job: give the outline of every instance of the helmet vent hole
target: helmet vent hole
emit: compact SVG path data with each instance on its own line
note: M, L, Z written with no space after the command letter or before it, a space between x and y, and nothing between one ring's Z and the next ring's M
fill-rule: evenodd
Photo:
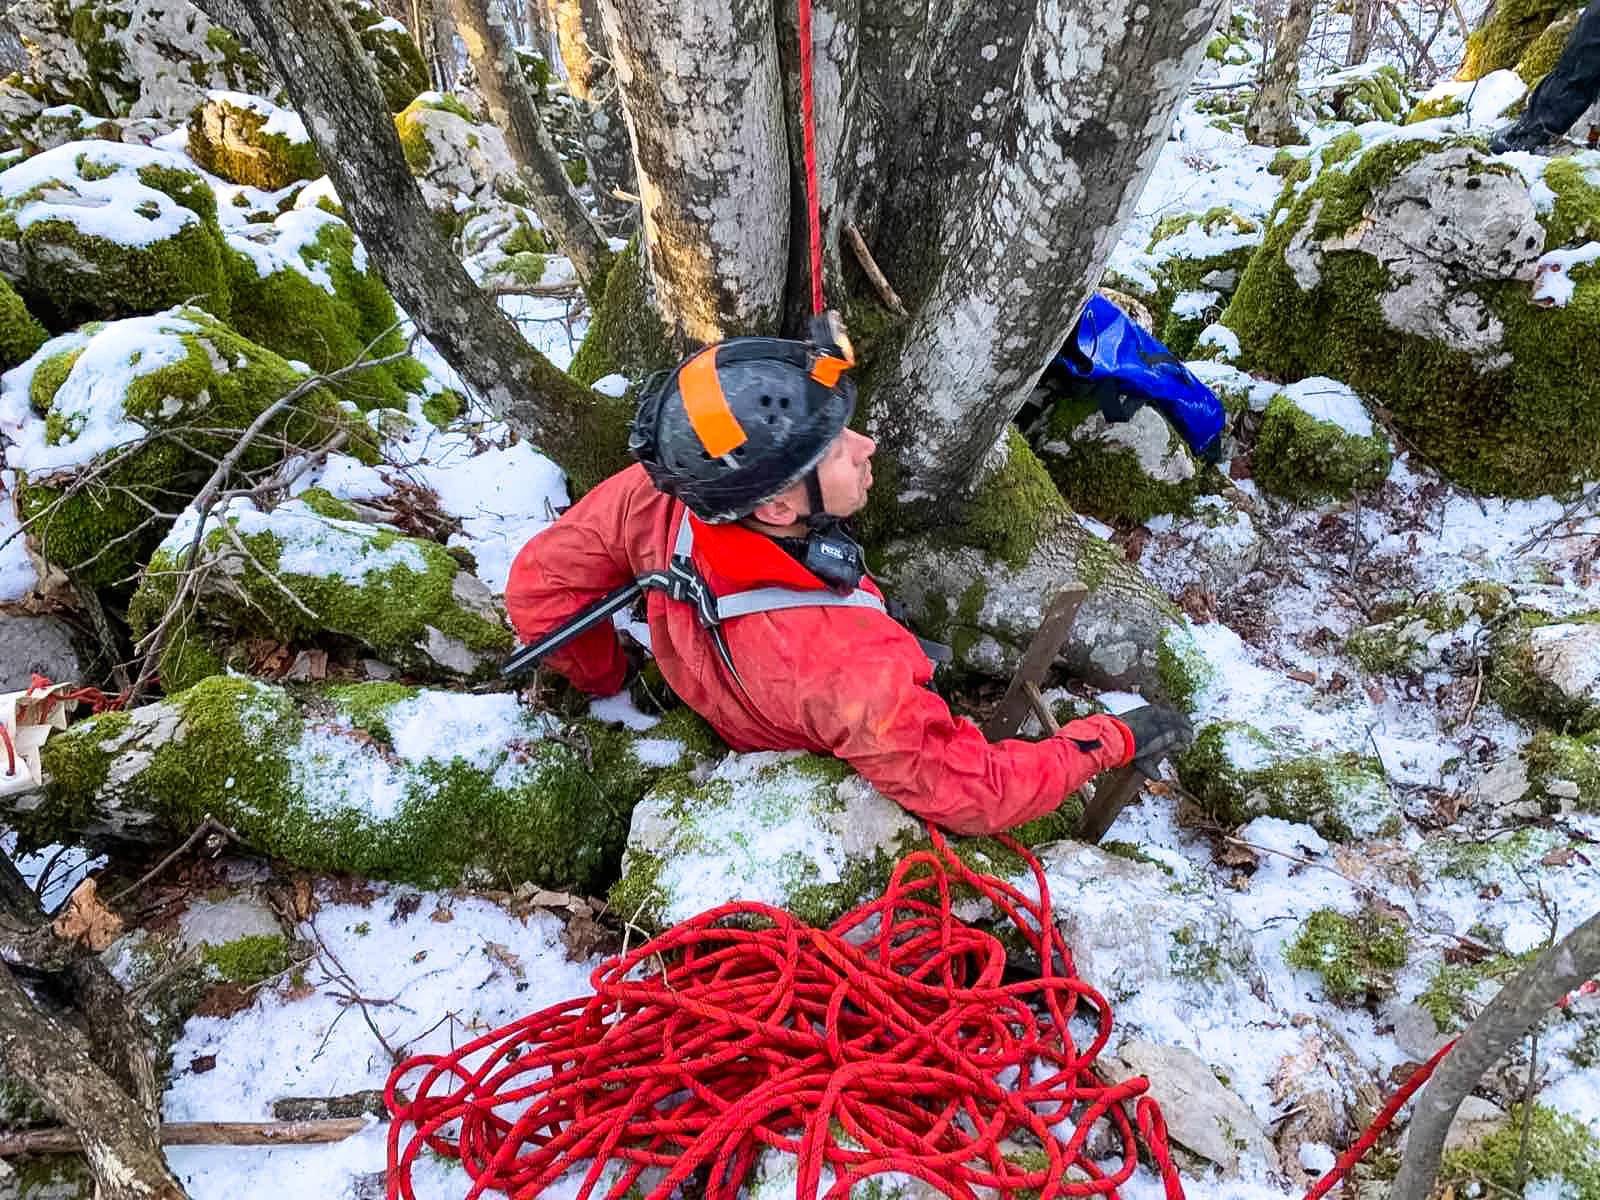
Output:
M764 408L769 408L772 403L772 396L763 394L760 398L760 405Z
M778 401L779 407L786 410L790 407L790 398L787 396L781 396Z

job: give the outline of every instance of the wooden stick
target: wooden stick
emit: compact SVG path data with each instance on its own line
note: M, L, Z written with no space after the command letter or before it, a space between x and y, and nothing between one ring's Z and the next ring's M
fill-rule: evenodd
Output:
M901 300L875 261L860 232L853 223L847 223L843 229L859 263L887 307L897 316L906 317L907 312Z
M367 1128L371 1122L365 1117L286 1122L175 1122L162 1124L159 1132L160 1142L165 1145L212 1145L255 1146L321 1144L343 1141ZM81 1153L82 1147L77 1135L67 1127L52 1127L18 1132L0 1137L0 1158L26 1154Z
M1094 795L1086 805L1078 833L1079 840L1096 845L1114 823L1118 814L1140 794L1145 777L1138 768L1131 765L1101 776L1095 785Z

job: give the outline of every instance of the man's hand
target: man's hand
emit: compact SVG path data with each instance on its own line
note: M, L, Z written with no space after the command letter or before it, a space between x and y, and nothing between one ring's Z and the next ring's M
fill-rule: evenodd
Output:
M1193 726L1187 717L1179 711L1161 706L1145 705L1117 715L1117 719L1124 723L1134 735L1134 763L1152 770L1159 760L1192 744L1194 739Z

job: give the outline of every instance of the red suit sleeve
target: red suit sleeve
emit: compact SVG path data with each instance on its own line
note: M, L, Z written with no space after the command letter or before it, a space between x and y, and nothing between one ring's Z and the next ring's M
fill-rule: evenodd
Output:
M625 521L632 482L627 471L606 480L583 497L554 523L528 541L517 555L510 570L505 593L506 608L516 634L523 643L531 643L559 627L585 607L635 578L626 557ZM613 625L608 621L582 635L542 661L559 673L580 689L593 695L612 695L622 687L628 665Z
M812 698L803 704L802 717L816 737L885 795L920 817L958 834L983 834L1005 830L1053 811L1065 798L1100 771L1128 764L1133 754L1133 736L1125 724L1102 714L1071 722L1051 737L1037 743L1014 739L990 743L972 721L954 715L942 698L924 686L930 673L926 660L895 647L896 653L852 655L848 669L832 672L832 678L807 689Z

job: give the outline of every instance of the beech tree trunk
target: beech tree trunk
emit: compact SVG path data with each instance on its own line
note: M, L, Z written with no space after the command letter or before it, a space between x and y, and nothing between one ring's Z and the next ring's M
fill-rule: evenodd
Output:
M619 236L629 236L638 221L637 205L616 195L618 191L636 195L632 151L617 82L611 67L597 0L554 0L553 15L560 54L567 76L568 92L582 104L583 140L594 195L606 225Z
M530 93L514 53L514 41L502 11L493 0L450 0L451 12L475 69L479 88L494 122L504 133L509 151L531 193L531 205L561 252L567 255L584 287L595 299L601 294L613 258L604 234L590 217L566 173L560 157Z
M575 383L536 352L464 270L426 206L408 168L372 69L334 0L205 0L205 7L243 15L246 34L271 61L314 140L353 227L397 301L488 409L565 467L574 490L581 491L627 463L624 437L630 413L625 401L609 399Z
M1277 28L1274 53L1261 88L1246 118L1246 133L1250 140L1260 145L1281 145L1300 141L1300 133L1292 118L1298 85L1300 56L1309 33L1316 0L1288 0L1287 9Z
M1380 0L1353 0L1351 14L1351 30L1345 63L1347 67L1357 66L1365 62L1371 50L1381 13Z

